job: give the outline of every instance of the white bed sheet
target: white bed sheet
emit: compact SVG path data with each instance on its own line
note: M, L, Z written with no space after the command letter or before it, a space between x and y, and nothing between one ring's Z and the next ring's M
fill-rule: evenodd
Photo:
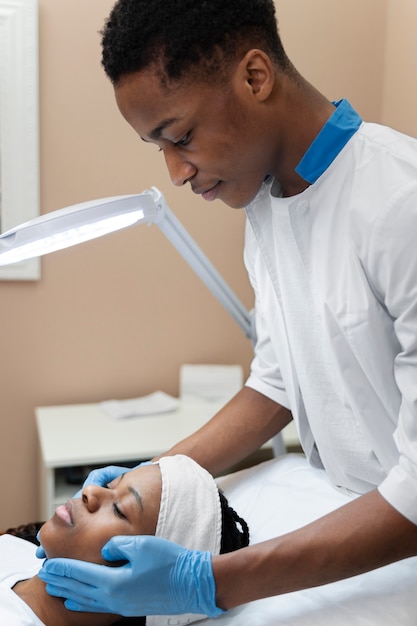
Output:
M323 586L265 599L243 605L226 613L210 623L221 626L417 626L417 557L399 562L359 576ZM229 499L230 503L249 524L252 544L280 535L302 526L350 501L352 497L333 487L322 470L312 469L302 455L290 454L219 479L218 483ZM210 620L204 620L199 624L207 624Z

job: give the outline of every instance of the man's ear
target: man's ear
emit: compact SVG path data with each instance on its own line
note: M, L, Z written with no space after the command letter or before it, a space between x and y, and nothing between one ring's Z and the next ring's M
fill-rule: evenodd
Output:
M267 100L272 92L276 78L274 65L268 55L259 49L252 49L243 57L238 66L235 76L242 87L249 91L251 95L255 96L257 100L261 102Z

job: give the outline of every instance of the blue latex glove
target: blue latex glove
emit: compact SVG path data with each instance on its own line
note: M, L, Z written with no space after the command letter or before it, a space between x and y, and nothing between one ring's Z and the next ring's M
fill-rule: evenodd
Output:
M88 475L83 484L83 487L75 494L74 498L80 498L82 493L82 489L86 486L93 484L101 486L105 486L120 475L142 466L151 464L151 461L146 461L141 463L133 468L129 468L117 466L108 466L92 470Z
M41 544L36 549L36 557L40 559L44 559L46 558L46 554ZM40 532L39 530L36 536L37 539L40 543Z
M128 560L127 564L117 567L106 566L68 559L50 559L45 562L38 576L47 584L46 591L52 595L67 598L65 605L68 609L76 611L105 612L126 616L153 615L173 615L187 613L200 614L215 617L223 613L215 604L215 586L210 552L191 551L164 539L147 536L118 536L111 539L102 550L103 557L109 561Z

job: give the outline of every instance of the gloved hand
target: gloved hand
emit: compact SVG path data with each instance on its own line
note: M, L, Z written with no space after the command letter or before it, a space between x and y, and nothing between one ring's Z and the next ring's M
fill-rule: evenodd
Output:
M118 466L108 466L92 470L88 475L83 484L83 486L74 496L74 498L80 498L84 487L88 485L93 484L101 486L105 486L120 475L142 466L151 464L151 461L146 461L141 463L133 468L122 467Z
M46 554L41 544L36 548L36 557L40 559L44 559L46 558ZM37 539L40 543L40 532L39 530L36 536Z
M109 561L128 560L127 564L117 567L93 564L69 559L52 559L45 562L38 576L47 584L46 591L52 595L66 598L65 605L68 609L76 611L105 612L126 616L153 615L173 615L185 613L193 613L216 617L225 611L215 606L215 586L210 552L190 551L176 544L161 538L146 536L118 536L111 539L102 550L103 557Z

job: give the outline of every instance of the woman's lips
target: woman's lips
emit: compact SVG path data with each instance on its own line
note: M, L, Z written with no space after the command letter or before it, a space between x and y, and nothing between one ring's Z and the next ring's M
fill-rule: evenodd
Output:
M56 516L67 524L69 525L73 525L73 521L71 512L71 508L68 502L66 505L62 505L58 506L55 512Z

